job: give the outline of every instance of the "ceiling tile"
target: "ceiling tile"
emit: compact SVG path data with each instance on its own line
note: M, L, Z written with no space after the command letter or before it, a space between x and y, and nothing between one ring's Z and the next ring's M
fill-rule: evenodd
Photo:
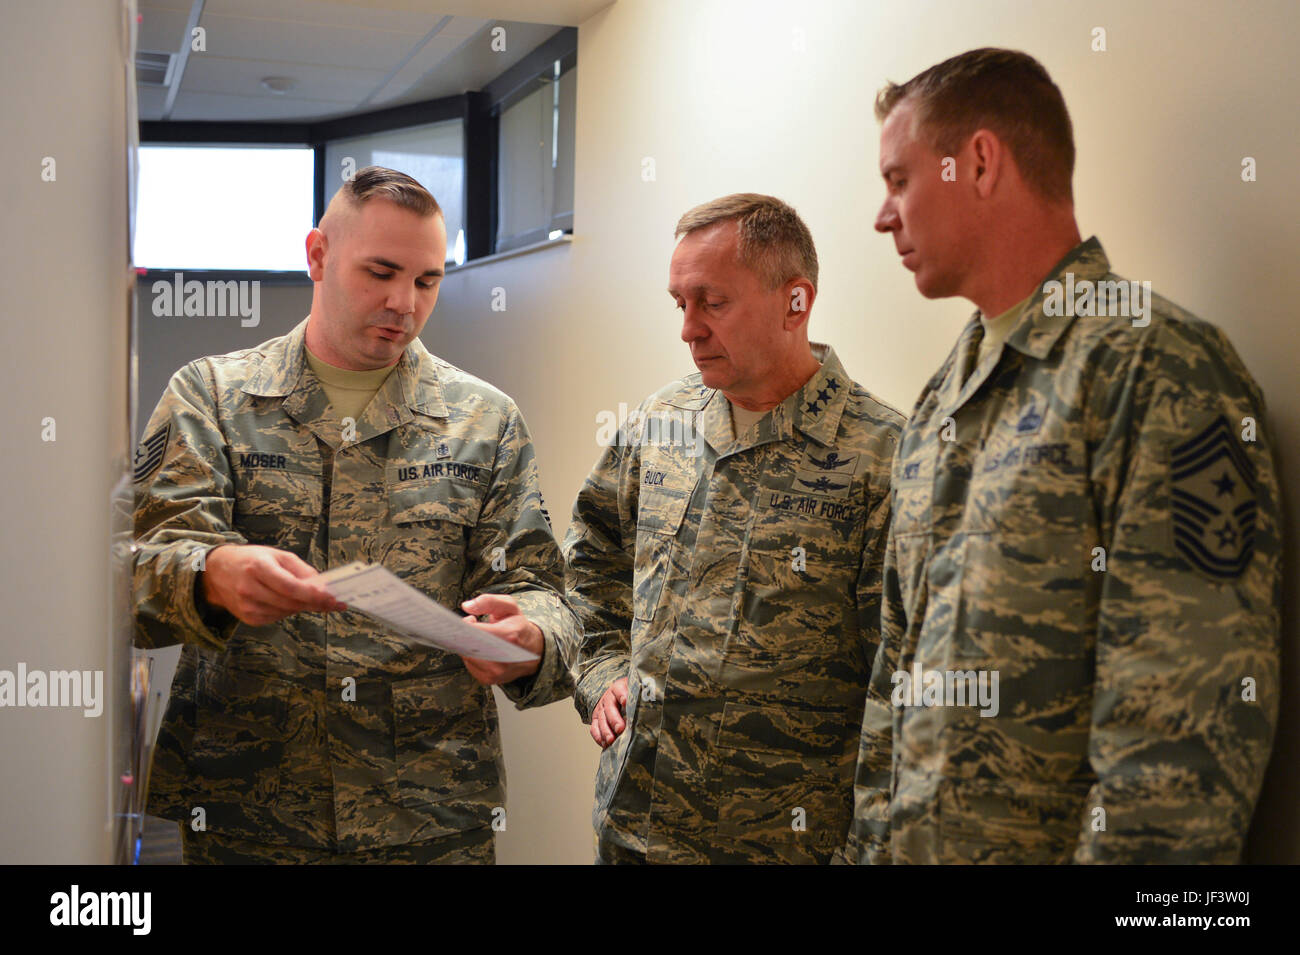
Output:
M224 58L191 56L186 72L182 93L220 93L244 96L257 96L280 101L295 98L349 102L354 105L361 102L383 79L385 72L368 69L348 69L307 64L287 64L262 60L232 60ZM260 87L261 78L276 75L288 75L297 81L297 85L289 94L281 95L268 92Z
M336 115L350 109L352 103L307 100L299 98L279 97L243 97L226 94L181 92L178 96L171 117L172 121L203 120L253 121L279 120L289 122L311 121Z

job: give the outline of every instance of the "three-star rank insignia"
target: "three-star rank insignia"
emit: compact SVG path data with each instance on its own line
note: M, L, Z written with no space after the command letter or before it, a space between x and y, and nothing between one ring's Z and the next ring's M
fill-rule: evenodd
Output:
M1220 414L1192 439L1172 447L1170 458L1170 477L1173 541L1178 554L1196 570L1214 580L1234 580L1242 574L1253 557L1257 500L1255 467L1225 417Z
M804 413L814 417L831 404L832 397L842 387L835 377L828 377L824 383L824 387L820 388L816 393L816 397L810 401L802 403Z
M133 458L133 483L143 482L155 472L163 461L169 438L171 425L169 421L140 443Z

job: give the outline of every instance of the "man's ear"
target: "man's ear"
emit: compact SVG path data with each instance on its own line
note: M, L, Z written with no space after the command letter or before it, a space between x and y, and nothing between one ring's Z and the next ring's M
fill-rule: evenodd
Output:
M792 331L798 328L807 321L816 293L814 286L807 278L800 277L789 281L785 286L785 292L787 299L787 310L783 327L788 331Z
M992 131L985 129L979 129L973 134L969 142L974 186L980 198L989 198L1003 173L1004 162L1007 155L1002 143Z
M309 233L305 242L309 275L312 280L318 282L323 280L324 272L324 262L328 241L324 233L318 228L314 228Z

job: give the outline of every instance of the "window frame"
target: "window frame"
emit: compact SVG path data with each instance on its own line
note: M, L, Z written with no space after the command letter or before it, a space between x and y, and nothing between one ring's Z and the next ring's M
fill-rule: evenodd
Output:
M500 113L535 88L537 78L554 76L554 62L561 61L561 76L577 65L577 28L566 26L477 91L367 112L327 121L299 123L270 122L140 121L139 145L275 146L288 145L308 147L314 150L314 224L318 224L324 212L326 144L331 141L458 119L462 122L465 170L465 200L464 217L466 265L496 253ZM227 271L191 269L196 274L260 279L285 284L307 283L306 273L253 270ZM146 277L173 270L137 270Z

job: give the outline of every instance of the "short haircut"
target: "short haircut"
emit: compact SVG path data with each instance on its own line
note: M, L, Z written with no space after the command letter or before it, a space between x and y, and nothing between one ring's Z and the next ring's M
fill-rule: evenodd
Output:
M1027 185L1050 202L1072 201L1072 176L1076 157L1071 122L1061 92L1038 61L1021 51L983 48L959 54L926 70L901 85L890 82L876 95L875 117L882 122L899 103L909 99L916 107L916 129L941 156L955 156L973 133L982 128L992 131L1007 147Z
M738 228L738 260L761 278L769 288L774 289L795 278L806 277L816 291L818 278L818 259L809 229L791 206L771 196L749 193L739 193L719 198L692 208L679 219L674 234L674 239L728 220L736 220Z
M442 211L436 199L418 182L410 176L392 169L371 165L360 170L339 189L339 193L352 207L358 207L375 198L387 199L402 208L413 212L422 217L441 215Z

